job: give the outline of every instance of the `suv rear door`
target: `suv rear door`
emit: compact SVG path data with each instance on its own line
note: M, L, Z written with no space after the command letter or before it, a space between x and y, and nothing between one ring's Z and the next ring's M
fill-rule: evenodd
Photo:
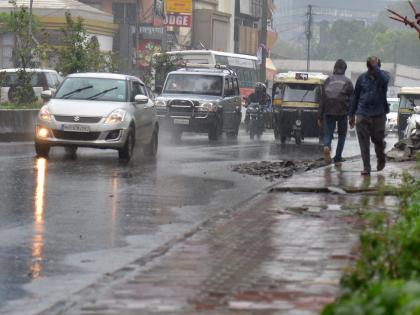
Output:
M224 130L228 132L232 132L236 131L238 126L240 122L240 112L241 98L239 92L239 87L238 82L236 77L226 76L224 79L224 92L223 97L224 119L223 124Z

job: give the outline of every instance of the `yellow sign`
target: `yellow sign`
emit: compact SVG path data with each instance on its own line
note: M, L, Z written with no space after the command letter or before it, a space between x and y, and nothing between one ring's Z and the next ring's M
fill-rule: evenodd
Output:
M192 0L165 0L165 12L168 13L192 13Z

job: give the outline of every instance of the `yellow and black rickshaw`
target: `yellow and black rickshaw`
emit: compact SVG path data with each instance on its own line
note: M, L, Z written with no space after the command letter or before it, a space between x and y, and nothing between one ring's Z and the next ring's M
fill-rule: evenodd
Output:
M301 72L278 73L274 78L272 91L273 109L273 126L275 138L280 139L281 143L285 143L288 138L294 138L297 145L305 138L314 137L320 138L322 133L317 123L318 111L322 97L322 87L328 76L321 73Z
M402 87L399 94L400 101L399 105L398 116L398 132L399 140L403 140L404 132L407 126L407 121L408 117L412 114L415 106L420 106L420 87Z

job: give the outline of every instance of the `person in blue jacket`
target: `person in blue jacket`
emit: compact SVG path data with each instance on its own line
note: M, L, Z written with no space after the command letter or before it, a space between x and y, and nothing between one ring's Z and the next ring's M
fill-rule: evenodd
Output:
M384 169L386 163L385 146L385 131L386 115L389 111L389 106L387 102L387 91L390 78L389 74L381 69L381 62L378 57L372 56L367 59L367 65L368 71L362 74L357 80L353 97L349 120L350 128L356 127L361 154L363 162L363 171L360 173L365 176L369 176L371 171L370 158L370 140L374 144L377 160L377 170L380 171Z

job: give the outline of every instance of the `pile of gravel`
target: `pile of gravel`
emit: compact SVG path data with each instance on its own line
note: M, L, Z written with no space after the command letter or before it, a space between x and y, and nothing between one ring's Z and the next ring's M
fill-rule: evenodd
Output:
M296 172L301 172L306 171L320 167L325 165L324 161L322 159L315 161L289 161L291 160L283 161L266 161L246 163L241 164L233 166L233 171L242 174L264 177L268 180L271 181L282 178L288 178L292 176Z

